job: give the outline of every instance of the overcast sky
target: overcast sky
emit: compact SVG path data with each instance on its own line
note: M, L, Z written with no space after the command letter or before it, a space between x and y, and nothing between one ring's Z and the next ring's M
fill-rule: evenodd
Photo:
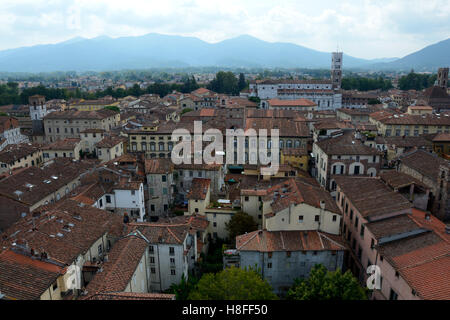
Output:
M243 34L248 34L269 42L290 42L323 51L334 51L338 45L345 53L362 58L401 57L428 45L450 37L450 0L257 0L0 0L0 50L30 45L61 42L77 36L89 38L105 35L113 37L142 35L148 33L156 33L193 36L209 42L216 42Z

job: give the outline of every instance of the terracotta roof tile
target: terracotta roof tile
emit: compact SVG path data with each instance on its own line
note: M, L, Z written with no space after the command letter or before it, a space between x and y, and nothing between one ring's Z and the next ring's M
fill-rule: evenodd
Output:
M243 251L273 252L276 251L312 251L335 250L346 250L345 244L338 238L322 232L314 231L263 231L259 230L236 237L236 250Z

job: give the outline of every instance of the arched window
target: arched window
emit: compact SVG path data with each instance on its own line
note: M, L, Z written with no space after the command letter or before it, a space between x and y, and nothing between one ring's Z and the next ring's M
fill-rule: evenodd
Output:
M164 144L165 143L161 142L159 144L159 151L164 151Z
M142 151L146 151L147 150L147 146L146 142L142 142L141 145L141 149Z
M156 146L154 142L150 143L150 149L151 151L155 151L156 150Z
M295 148L299 148L301 144L300 145L300 140L296 140L295 143Z
M59 201L61 197L59 193L57 193L56 198L57 201Z
M279 148L282 149L284 148L284 142L285 141L281 140L279 142Z
M287 140L287 146L286 144L287 148L292 148L292 141L291 140Z

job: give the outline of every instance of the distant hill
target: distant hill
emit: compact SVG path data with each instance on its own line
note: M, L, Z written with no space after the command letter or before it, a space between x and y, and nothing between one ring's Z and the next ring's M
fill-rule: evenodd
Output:
M0 71L11 72L89 71L97 71L131 69L139 69L161 67L172 67L176 68L213 66L222 67L241 67L330 68L331 62L331 54L327 52L321 52L301 46L289 43L271 43L246 35L241 36L212 44L193 37L172 36L151 33L143 36L133 37L110 38L105 36L92 39L87 39L78 37L61 43L48 45L40 45L0 51ZM409 61L425 66L438 64L446 59L440 55L438 60L439 49L430 50L429 53L410 60L390 58L368 60L352 57L344 54L344 68L376 67L384 69L390 66L407 65Z
M375 64L371 66L374 68L382 69L401 70L408 71L412 69L416 71L435 71L440 67L450 67L450 38L448 39L428 46L418 51L397 60L385 63Z

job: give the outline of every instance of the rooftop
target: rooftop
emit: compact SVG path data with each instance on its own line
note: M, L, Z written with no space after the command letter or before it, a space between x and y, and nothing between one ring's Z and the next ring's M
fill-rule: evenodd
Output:
M18 160L22 159L26 156L30 156L35 153L41 151L41 145L37 144L25 143L19 144L12 144L5 147L0 153L0 162L10 164L12 164Z
M335 180L342 193L344 193L346 198L347 198L365 219L370 220L376 217L397 212L410 212L412 205L407 199L400 194L393 191L384 183L378 178L357 177L343 176L335 176Z
M358 139L353 136L353 133L349 132L337 137L325 139L315 143L322 151L328 155L377 155L381 154L379 151L364 144Z
M77 138L67 138L63 140L58 140L53 143L43 147L43 150L74 150L79 143L80 143L81 139Z
M210 187L211 181L210 179L196 178L195 177L192 181L191 188L190 192L188 193L187 198L190 200L205 200L206 198L207 193Z
M49 114L44 117L44 120L49 119L96 119L100 120L114 116L118 114L117 112L107 109L103 109L95 111L80 111L76 109L71 109L63 111L56 111Z
M57 279L64 272L62 267L48 262L37 260L10 250L5 250L0 253L0 292L5 295L7 299L28 300L39 300L42 295Z
M439 173L439 166L442 165L448 167L450 163L446 160L423 150L415 150L399 157L402 166L406 166L435 181L439 180L438 179Z
M240 251L248 251L269 252L280 251L284 252L289 251L318 251L331 250L335 251L342 250L346 250L346 248L339 236L331 235L326 233L315 231L263 231L259 230L242 235L236 237L236 249Z
M27 205L31 206L57 191L72 181L78 178L81 174L90 170L95 165L96 161L90 161L86 160L80 161L75 161L65 158L57 158L46 163L46 165L40 168L34 167L29 167L22 171L8 177L4 179L0 185L0 194L19 201Z
M278 99L269 99L268 102L270 106L275 107L293 106L298 107L298 106L303 107L313 107L317 106L317 104L310 100L306 99L284 100Z

